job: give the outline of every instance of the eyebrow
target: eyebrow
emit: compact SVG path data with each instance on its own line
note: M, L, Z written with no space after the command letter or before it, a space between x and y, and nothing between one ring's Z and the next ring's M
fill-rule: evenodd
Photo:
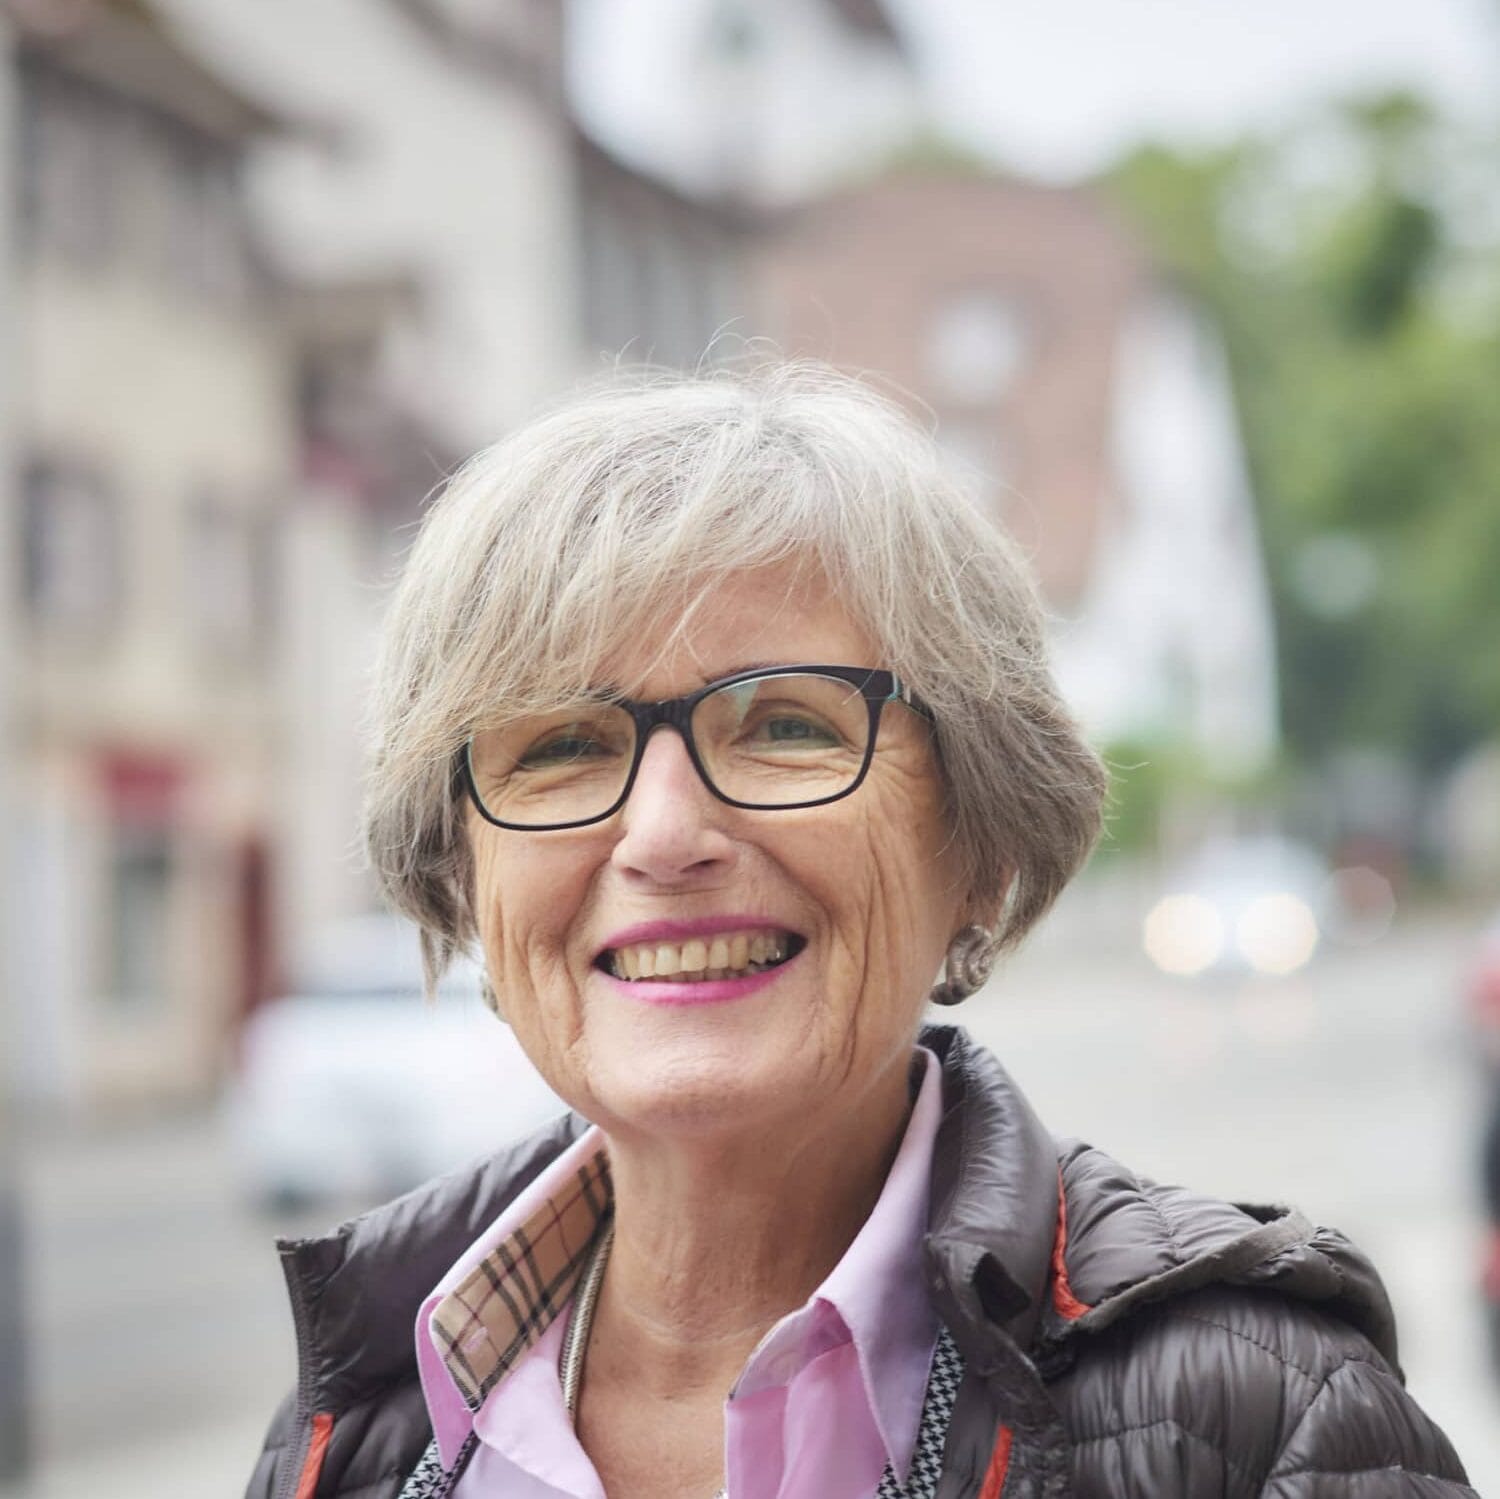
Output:
M766 659L745 662L708 676L701 676L698 680L698 687L750 672L772 669L799 663ZM601 697L623 698L625 695L617 683L607 683L591 690ZM698 688L691 688L679 696L685 696Z
M753 671L773 668L784 665L794 665L799 664L794 662L782 662L766 660L757 660L746 662L716 676L704 679L704 685L711 681L715 681Z

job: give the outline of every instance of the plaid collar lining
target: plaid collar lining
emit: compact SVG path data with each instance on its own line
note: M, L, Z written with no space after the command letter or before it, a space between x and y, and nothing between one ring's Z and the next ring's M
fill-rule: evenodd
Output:
M477 1412L494 1386L539 1339L569 1302L599 1223L613 1207L613 1192L607 1156L601 1143L598 1152L578 1166L522 1225L493 1248L433 1310L429 1323L445 1365L471 1412Z

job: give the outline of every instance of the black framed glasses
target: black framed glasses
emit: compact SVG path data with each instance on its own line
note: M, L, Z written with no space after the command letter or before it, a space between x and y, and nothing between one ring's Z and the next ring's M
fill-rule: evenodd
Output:
M650 735L660 726L677 730L702 781L715 797L732 806L756 811L818 807L856 791L870 768L885 703L899 700L930 721L931 714L890 671L843 666L795 665L745 671L710 683L689 695L653 703L601 697L476 731L460 752L456 769L480 813L492 824L517 831L563 830L610 818L628 798Z

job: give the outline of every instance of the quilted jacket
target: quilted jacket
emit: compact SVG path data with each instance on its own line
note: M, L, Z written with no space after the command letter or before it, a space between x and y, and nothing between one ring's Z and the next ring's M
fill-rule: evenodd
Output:
M944 1114L935 1150L925 1262L928 1293L964 1359L937 1499L1449 1499L1474 1494L1451 1444L1404 1390L1389 1302L1371 1265L1345 1238L1283 1208L1233 1205L1144 1181L1087 1144L1055 1142L994 1058L955 1027L928 1027L921 1038L943 1061ZM281 1242L300 1356L297 1387L276 1413L246 1499L394 1499L431 1438L415 1364L413 1328L417 1306L461 1252L585 1125L569 1115L522 1143L315 1239Z

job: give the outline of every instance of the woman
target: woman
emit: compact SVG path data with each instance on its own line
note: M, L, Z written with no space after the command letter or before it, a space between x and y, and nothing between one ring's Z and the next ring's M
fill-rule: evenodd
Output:
M386 892L421 925L430 980L458 948L482 950L496 1008L573 1114L528 1141L317 1240L284 1245L302 1372L251 1482L251 1494L649 1499L865 1499L880 1496L1454 1495L1471 1493L1449 1443L1402 1391L1388 1304L1372 1269L1344 1239L1281 1209L1243 1209L1146 1184L1086 1145L1057 1146L992 1057L950 1027L920 1028L924 1003L962 1000L1050 904L1095 841L1105 780L1049 681L1033 588L1009 544L953 490L927 440L868 390L830 374L783 367L750 379L723 377L617 389L566 408L473 461L430 511L395 599L380 673L366 842Z

